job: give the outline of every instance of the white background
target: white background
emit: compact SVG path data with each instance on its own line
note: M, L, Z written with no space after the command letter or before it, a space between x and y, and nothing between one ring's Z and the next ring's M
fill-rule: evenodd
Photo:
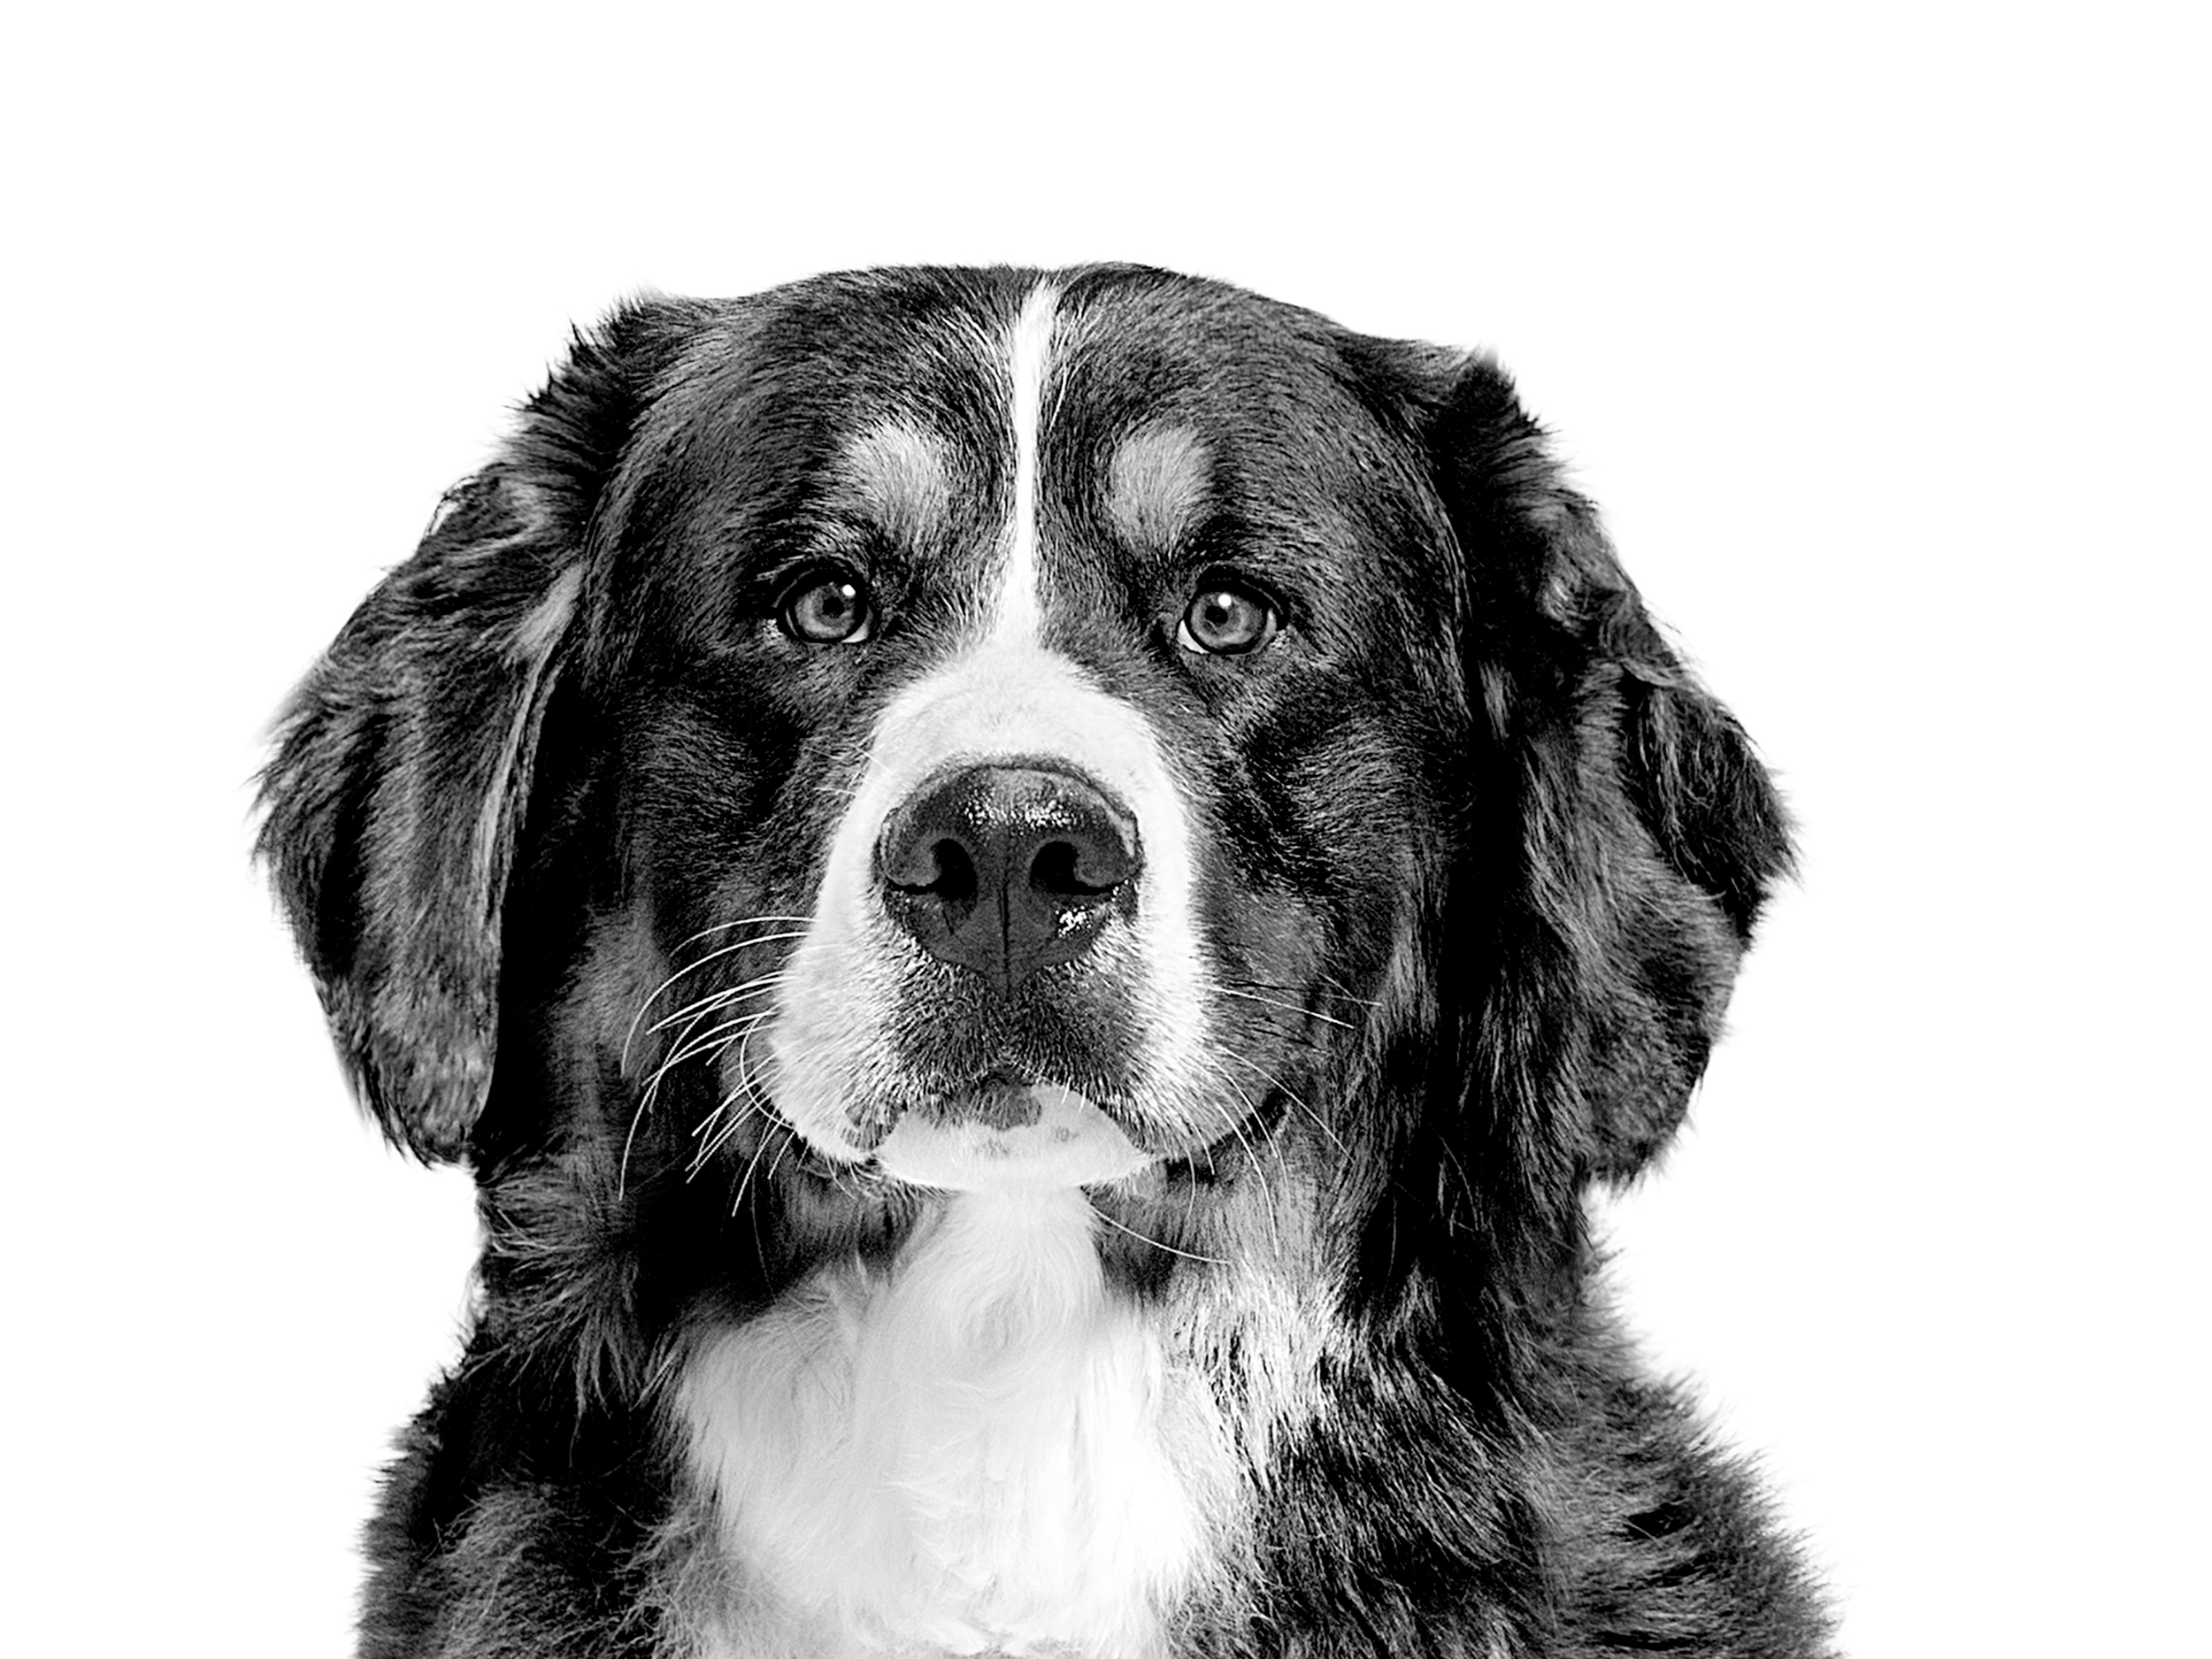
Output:
M465 1181L388 1154L347 1106L310 989L246 864L250 779L268 714L581 322L635 288L731 294L837 265L910 261L1143 259L1233 279L1377 333L1496 347L1608 515L1632 572L1778 766L1803 826L1803 879L1775 906L1686 1139L1613 1221L1633 1317L1660 1363L1699 1377L1725 1435L1757 1450L1832 1578L1857 1655L2203 1652L2205 1012L2207 54L2178 8L1570 8L1489 11L817 10L806 26L721 12L85 7L12 32L4 74L5 815L7 1067L5 1620L13 1652L336 1654L345 1650L372 1467L453 1346L472 1240Z

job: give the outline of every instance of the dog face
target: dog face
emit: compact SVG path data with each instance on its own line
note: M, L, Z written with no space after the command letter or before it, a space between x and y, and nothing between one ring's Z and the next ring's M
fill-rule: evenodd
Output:
M1504 378L1486 361L1362 336L1234 289L1144 270L918 272L825 279L743 302L639 303L580 343L496 464L457 491L416 557L365 604L299 695L267 778L265 845L364 1094L396 1139L496 1172L553 1147L610 1171L633 1250L638 1193L704 1183L725 1214L768 1203L780 1230L838 1238L936 1189L1085 1187L1160 1246L1219 1248L1253 1170L1330 1214L1324 1248L1354 1279L1402 1277L1427 1240L1478 1231L1493 1274L1516 1234L1558 1235L1583 1180L1632 1173L1672 1129L1701 1066L1762 892L1786 854L1778 808L1739 732L1660 641L1581 501L1559 485Z
M709 1042L723 1105L703 1136L749 1153L758 1125L787 1124L821 1161L933 1186L1111 1179L1264 1129L1265 1102L1299 1080L1333 999L1366 996L1418 900L1439 812L1422 757L1450 752L1433 684L1450 666L1451 580L1440 522L1417 542L1394 534L1416 502L1372 413L1303 352L1256 363L1176 303L1043 285L917 326L894 345L824 319L769 403L750 377L709 382L664 411L650 441L669 453L727 455L619 533L652 554L617 591L645 591L647 617L611 647L608 684L637 743L623 769L657 964L700 938L725 955L647 1013Z

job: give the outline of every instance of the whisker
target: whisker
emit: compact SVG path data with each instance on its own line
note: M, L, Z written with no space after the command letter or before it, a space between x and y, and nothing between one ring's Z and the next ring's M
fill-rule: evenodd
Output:
M673 1020L690 1015L690 1020L662 1061L642 1085L626 1133L618 1172L618 1199L626 1188L626 1170L641 1122L654 1106L667 1078L676 1066L715 1048L718 1036L726 1046L741 1030L748 1040L753 1029L773 1012L772 1008L722 1023L695 1040L699 1024L721 1009L781 983L784 976L772 973L746 983L734 993L716 993L697 1000L655 1026L657 1032Z
M733 1098L721 1104L707 1122L722 1119L713 1133L696 1148L687 1170L687 1179L693 1178L710 1164L749 1123L756 1119L772 1126L778 1121L764 1105L751 1100L743 1102L740 1110L730 1111L729 1107L739 1104Z
M726 1052L731 1040L737 1042L736 1082L705 1120L694 1130L695 1139L718 1118L727 1118L695 1152L687 1179L711 1159L755 1115L772 1124L783 1122L768 1098L749 1060L749 1044L767 1017L755 1016L741 1036L724 1041L723 1049ZM728 1109L742 1096L743 1110L730 1116Z
M1295 998L1307 997L1317 988L1327 990L1330 1000L1347 1002L1368 1009L1379 1009L1386 1005L1382 1001L1360 995L1353 992L1334 974L1321 970L1311 981L1294 984L1248 975L1237 977L1233 983L1248 989L1274 992Z
M640 1025L654 1003L681 979L720 956L760 945L804 937L805 929L771 933L733 942L709 952L671 974L641 1002L626 1032L618 1064L626 1066L629 1051Z
M1093 1212L1099 1219L1116 1230L1152 1248L1187 1260L1216 1265L1229 1265L1225 1260L1181 1249L1144 1234L1119 1222L1094 1205Z
M656 1033L681 1020L703 1011L711 1011L764 994L788 982L790 976L783 971L777 971L707 995L656 1022L649 1030Z
M796 1133L785 1125L785 1133L775 1159L772 1162L766 1179L772 1180L783 1157L797 1139Z
M1242 1055L1224 1049L1220 1056L1233 1060L1256 1072L1302 1110L1340 1152L1348 1153L1349 1149L1317 1110L1270 1071Z
M734 1216L742 1210L746 1193L754 1174L766 1151L772 1134L764 1134L749 1159L733 1201L730 1213Z
M1288 1001L1262 995L1250 991L1236 989L1225 985L1217 985L1215 988L1224 995L1292 1011L1348 1030L1358 1030L1353 1023Z
M676 949L678 952L702 939L736 927L764 923L802 925L809 924L814 918L805 916L761 913L710 925L699 930L680 943Z
M1319 980L1340 1000L1378 1010L1385 1006L1380 1000L1363 997L1352 992L1333 975L1324 972Z
M1243 1133L1240 1118L1230 1122L1230 1133L1238 1142L1261 1189L1270 1225L1270 1232L1279 1256L1281 1251L1277 1207L1272 1190L1261 1169L1258 1153ZM1245 1102L1247 1118L1257 1114L1261 1107L1231 1078L1215 1067L1213 1076Z
M733 1202L732 1214L736 1215L742 1207L746 1191L770 1141L780 1132L780 1139L775 1157L771 1162L763 1183L772 1182L783 1157L796 1137L795 1132L780 1118L772 1118L771 1133L764 1137L749 1163Z
M717 1109L718 1114L725 1112L741 1093L746 1096L743 1110L734 1115L695 1158L693 1174L749 1120L757 1115L767 1125L748 1162L732 1201L731 1213L734 1217L743 1207L746 1193L771 1141L780 1133L784 1139L765 1178L772 1180L775 1170L797 1132L776 1110L760 1088L745 1056L743 1042L749 1042L749 1032L740 1046L737 1084ZM798 1057L803 1062L812 1055L811 1048Z
M774 1009L757 1009L741 1012L694 1034L698 1022L688 1027L659 1070L663 1071L707 1052L719 1044L726 1035L754 1023L763 1022L774 1017ZM725 1011L727 1004L703 1011L702 1019L707 1013Z
M690 1172L695 1174L755 1116L774 1122L775 1113L750 1072L744 1049L755 1032L748 1029L740 1042L737 1083L718 1101L715 1109L693 1131L694 1139L707 1135L694 1154ZM741 1103L742 1109L733 1113L730 1109Z
M671 1045L671 1050L644 1085L649 1094L674 1065L703 1050L694 1047L694 1036L702 1024L727 1007L785 982L784 975L771 974L749 981L729 991L713 993L695 1001L656 1025L656 1032L680 1019L687 1022Z

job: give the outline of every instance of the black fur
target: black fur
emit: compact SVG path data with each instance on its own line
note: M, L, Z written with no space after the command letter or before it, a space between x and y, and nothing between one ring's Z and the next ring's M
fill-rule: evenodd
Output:
M1166 1199L1097 1193L1113 1276L1182 1328L1220 1332L1225 1394L1268 1387L1258 1333L1203 1261L1271 1248L1307 1273L1317 1311L1348 1334L1319 1364L1317 1401L1248 1471L1256 1522L1217 1584L1173 1615L1176 1651L1195 1655L1813 1655L1829 1651L1818 1600L1741 1466L1704 1442L1686 1403L1639 1372L1597 1288L1581 1194L1645 1169L1683 1118L1767 887L1788 864L1786 819L1743 733L1664 644L1583 500L1563 487L1505 376L1489 362L1367 337L1221 286L1118 266L1063 274L1062 382L1043 462L1067 623L1054 642L1146 714L1188 764L1208 841L1206 937L1219 965L1309 1012L1291 1018L1248 1006L1224 1036L1271 1079L1255 1136L1179 1160ZM837 796L887 695L957 634L956 593L1010 488L994 390L956 342L1006 325L1034 273L990 270L840 276L734 303L638 302L578 343L495 464L456 489L437 527L357 613L290 705L265 781L262 849L365 1103L397 1144L475 1168L485 1232L480 1312L463 1357L406 1437L373 1527L362 1651L372 1655L657 1654L710 1588L660 1403L687 1332L751 1317L825 1258L895 1256L914 1217L912 1195L841 1189L770 1125L695 1171L689 1133L717 1092L703 1060L672 1066L649 1111L639 1095L670 1040L633 1029L640 998L722 918L804 908ZM841 430L892 402L975 440L936 546L872 546L818 483ZM1119 544L1084 462L1140 420L1172 417L1207 434L1213 465L1206 522L1165 558ZM761 641L774 579L826 546L864 564L910 625L876 651L795 660ZM1157 648L1160 607L1215 565L1248 569L1286 593L1286 647L1250 664L1182 663Z

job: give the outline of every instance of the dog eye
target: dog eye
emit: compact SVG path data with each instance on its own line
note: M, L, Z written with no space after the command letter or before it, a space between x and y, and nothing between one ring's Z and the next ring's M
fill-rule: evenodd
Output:
M817 570L803 575L785 594L779 605L779 622L789 637L805 643L825 645L862 643L872 635L875 618L873 605L865 586L849 572Z
M1279 614L1271 600L1244 586L1217 579L1194 595L1183 614L1178 630L1178 642L1185 650L1217 655L1246 654L1262 649L1271 641L1280 626Z

